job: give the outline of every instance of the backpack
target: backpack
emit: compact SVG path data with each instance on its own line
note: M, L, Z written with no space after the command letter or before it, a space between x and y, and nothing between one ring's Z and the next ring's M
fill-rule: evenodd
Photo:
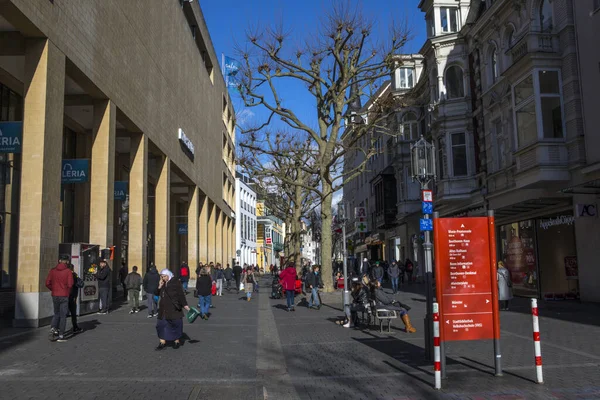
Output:
M186 265L186 267L182 267L180 273L181 277L188 277L189 275L189 269Z

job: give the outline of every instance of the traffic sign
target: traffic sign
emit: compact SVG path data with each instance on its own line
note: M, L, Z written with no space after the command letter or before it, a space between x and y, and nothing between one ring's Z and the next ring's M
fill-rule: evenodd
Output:
M494 339L494 313L493 306L489 232L489 222L487 217L472 217L470 218L447 218L435 219L435 230L434 243L436 263L436 273L438 284L438 298L441 298L441 317L444 341Z
M431 219L420 219L420 231L433 231L433 220Z
M422 201L427 202L433 202L433 197L432 190L422 190Z
M423 201L422 204L422 213L428 215L433 213L433 203L431 202L427 202Z

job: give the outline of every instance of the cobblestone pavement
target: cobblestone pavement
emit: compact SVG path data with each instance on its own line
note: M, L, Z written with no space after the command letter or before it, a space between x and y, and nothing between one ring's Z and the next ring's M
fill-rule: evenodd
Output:
M107 316L92 315L81 318L81 326L87 330L66 343L50 343L47 339L47 327L28 331L0 330L0 399L219 399L271 399L375 399L380 400L437 399L509 400L524 399L600 399L600 345L595 339L600 336L600 306L587 304L543 303L539 305L545 385L534 384L533 349L529 309L526 300L516 300L509 311L501 314L502 338L501 342L504 377L493 377L493 348L490 342L455 342L447 346L448 372L441 391L433 390L432 364L424 360L422 322L425 310L420 285L410 286L397 297L412 307L410 315L419 332L409 335L401 329L402 322L393 322L393 334L345 329L333 323L341 314L341 293L323 295L324 306L318 312L299 305L295 314L283 310L284 300L270 300L266 277L260 292L251 302L244 301L243 294L229 294L213 299L215 306L211 320L185 324L186 342L179 350L153 351L156 344L155 319L147 319L145 311L129 316L127 307L119 308Z

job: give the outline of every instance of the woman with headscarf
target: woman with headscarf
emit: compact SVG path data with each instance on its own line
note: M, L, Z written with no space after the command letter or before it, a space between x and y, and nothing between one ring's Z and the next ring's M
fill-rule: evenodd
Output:
M169 269L163 269L160 274L160 279L158 288L155 293L159 298L159 303L158 316L156 328L160 343L155 350L161 350L165 348L167 341L174 341L173 349L177 349L181 346L179 340L183 334L183 309L190 310L186 300L182 284L179 280L173 279L174 275Z

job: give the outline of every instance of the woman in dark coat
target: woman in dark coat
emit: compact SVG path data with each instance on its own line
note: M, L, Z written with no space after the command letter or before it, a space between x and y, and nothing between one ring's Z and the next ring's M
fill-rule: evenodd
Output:
M183 309L190 310L186 300L182 284L179 280L173 278L173 273L167 269L163 269L160 274L160 279L158 288L155 293L159 298L159 303L158 316L156 328L160 343L155 350L161 350L165 348L167 341L174 341L174 349L178 349L180 345L179 340L183 333Z

